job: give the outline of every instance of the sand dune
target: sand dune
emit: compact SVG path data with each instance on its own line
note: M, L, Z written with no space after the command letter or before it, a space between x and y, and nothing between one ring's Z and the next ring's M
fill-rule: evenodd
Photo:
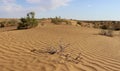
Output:
M98 35L97 35L99 31L98 29L88 28L74 26L66 25L50 25L40 26L39 24L39 27L31 29L25 30L16 30L12 31L0 32L0 71L120 71L120 38L119 40L120 37L109 37ZM55 47L57 50L59 43L66 44L70 44L65 50L63 53L65 55L69 54L69 57L67 58L64 56L58 54L54 54L52 55L48 53L43 52L43 53L38 51L45 51L49 48L51 47ZM76 57L79 56L81 57L77 61ZM32 52L33 49L37 50L36 52Z

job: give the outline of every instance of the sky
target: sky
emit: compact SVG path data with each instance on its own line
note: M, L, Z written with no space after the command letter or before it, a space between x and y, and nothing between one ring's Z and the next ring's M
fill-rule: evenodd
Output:
M36 13L36 17L39 18L48 18L58 16L62 16L60 17L69 19L86 20L120 20L120 0L0 0L0 18L18 18L25 17L26 15L26 13L33 11Z

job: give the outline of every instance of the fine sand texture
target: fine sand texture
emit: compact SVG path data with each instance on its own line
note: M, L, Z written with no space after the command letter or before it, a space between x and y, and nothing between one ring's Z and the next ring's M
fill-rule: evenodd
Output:
M100 30L91 28L87 28L78 26L64 25L52 25L48 24L43 26L39 25L38 27L26 30L16 30L0 32L0 71L120 71L120 36L110 37L99 35L98 34ZM53 53L49 53L56 50L59 50L60 47L65 47L67 48L63 49L65 51L60 51L56 53L52 54Z

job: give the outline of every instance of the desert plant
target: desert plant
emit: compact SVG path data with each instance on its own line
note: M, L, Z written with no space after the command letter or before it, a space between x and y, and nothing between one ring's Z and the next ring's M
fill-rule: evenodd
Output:
M1 28L5 27L3 23L0 23L0 28Z
M61 19L61 17L54 17L56 18L51 18L51 22L58 25L59 24L62 22L66 22L65 21L64 19Z
M106 30L101 29L100 33L98 34L102 35L105 35L106 34Z
M48 46L46 50L42 51L43 50L38 50L34 49L30 51L32 52L36 52L43 53L55 54L59 54L63 53L66 48L69 47L70 44L64 44L58 43L58 46L56 47L52 46ZM57 49L57 47L58 47L58 48Z
M103 25L99 28L104 29L108 29L108 26L107 25Z
M77 21L77 24L81 25L81 22L79 21Z
M58 50L54 47L50 47L47 51L47 53L52 54L54 54L58 52Z
M4 27L6 26L2 23L0 27L2 27L0 28Z
M113 30L108 29L110 30L106 30L102 29L99 34L102 35L106 36L113 37Z
M7 24L10 26L16 26L18 24L18 20L14 19L10 19L12 20L7 21Z
M18 29L26 29L35 27L39 24L38 23L34 16L35 16L35 13L33 12L29 12L28 14L27 12L27 17L25 18L21 18L20 21L21 21L18 25Z
M64 52L64 50L71 44L63 44L59 43L58 46L58 48L52 46L48 48L47 53L52 54L56 54L54 53L60 54Z
M6 27L5 26L5 22L3 21L4 22L0 22L0 28Z
M55 24L59 24L59 20L56 16L56 18L52 18L51 21L51 22Z
M28 25L26 19L24 18L19 19L22 21L19 23L18 22L19 26L18 24L18 29L27 29Z
M70 23L72 22L66 19L64 19L64 21L62 22L64 22L68 25L72 24Z
M63 44L60 42L58 43L57 47L56 46L48 46L47 49L44 50L44 49L33 49L33 50L31 50L31 52L38 54L40 53L41 54L41 53L47 53L51 55L58 55L59 59L62 59L58 61L58 60L56 60L58 63L63 63L64 61L68 61L69 62L75 63L78 64L79 62L82 62L81 59L84 59L82 58L82 54L81 53L76 54L76 56L72 56L72 54L68 53L65 52L66 48L68 48L70 46L70 44ZM61 60L63 61L63 62L61 62ZM55 60L54 60L55 61ZM64 60L64 61L63 60Z

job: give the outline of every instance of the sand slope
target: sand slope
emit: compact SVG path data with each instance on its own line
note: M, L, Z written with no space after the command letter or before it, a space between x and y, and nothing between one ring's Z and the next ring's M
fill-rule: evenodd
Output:
M4 32L0 32L0 71L120 71L120 37L112 37L114 38L98 35L96 34L100 31L96 29L78 27L74 26L66 25L47 25L45 26L40 26L36 28L27 30L19 30ZM70 44L68 48L67 47L63 53L64 54L68 54L71 56L67 57L70 59L67 59L63 56L56 54L50 55L52 54L37 52L32 52L33 49L44 51L48 49L50 47L55 47L57 48L60 43L65 44ZM81 59L77 61L78 60L75 60L79 53L81 53L80 55Z

